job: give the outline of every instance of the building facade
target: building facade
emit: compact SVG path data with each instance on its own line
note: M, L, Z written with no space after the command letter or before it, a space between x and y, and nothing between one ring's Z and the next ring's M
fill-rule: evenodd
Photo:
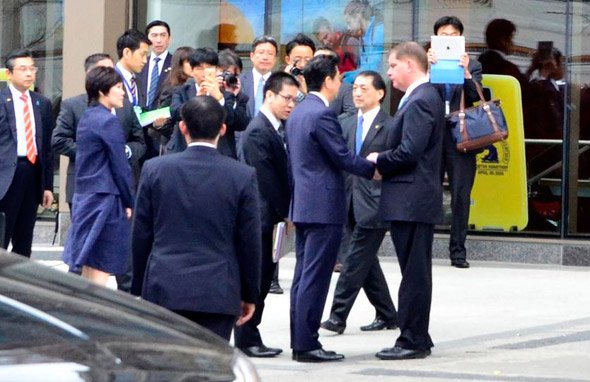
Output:
M153 19L167 20L172 30L172 49L181 46L224 48L233 48L243 57L246 69L250 66L249 57L250 42L260 34L272 35L281 47L277 68L283 63L284 45L298 33L303 32L320 44L335 48L347 62L347 70L372 68L385 74L388 48L402 41L413 40L427 46L433 33L433 23L443 15L459 16L465 26L466 50L475 59L486 49L485 26L494 19L507 19L516 26L512 50L506 57L517 66L531 84L548 76L546 68L533 59L556 53L562 56L554 60L554 66L561 66L562 72L550 83L556 88L550 99L535 87L522 91L523 121L521 126L510 126L515 131L521 128L524 138L524 150L514 149L508 154L501 154L501 160L508 161L522 155L526 164L524 179L517 180L525 196L519 201L523 224L500 228L474 222L471 238L500 237L504 240L535 245L549 241L557 245L573 243L581 249L590 233L590 45L590 4L586 1L558 0L288 0L57 0L38 1L4 0L0 5L0 53L3 59L15 47L28 47L33 50L39 67L37 88L58 104L61 98L77 94L83 91L82 61L87 54L103 50L116 56L114 42L117 36L129 26L141 30ZM484 152L479 160L478 176L492 176L496 196L515 181L503 176L501 171L485 171L489 166L482 162ZM393 113L401 94L389 91L387 109ZM472 204L495 203L484 198Z

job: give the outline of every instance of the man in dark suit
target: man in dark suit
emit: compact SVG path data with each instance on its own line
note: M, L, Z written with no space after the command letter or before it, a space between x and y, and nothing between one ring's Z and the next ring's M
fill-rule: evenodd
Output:
M346 321L361 287L376 310L375 320L370 324L361 327L362 332L386 329L393 329L397 327L397 314L386 281L379 263L377 254L388 228L379 217L379 202L381 190L381 182L350 175L346 179L348 218L347 224L352 232L348 253L344 255L342 268L335 291L329 319L321 324L322 328L342 334L346 326ZM357 155L365 156L372 152L380 152L385 150L387 133L392 127L393 118L387 115L380 107L386 93L386 85L379 73L372 71L363 71L356 77L353 87L353 99L358 109L358 116L349 116L341 121L344 137L350 150L355 151Z
M144 164L136 200L132 238L134 272L132 293L171 310L207 328L229 341L234 322L240 326L252 317L259 292L261 247L260 210L255 169L219 154L215 147L224 129L224 110L217 100L209 96L199 96L186 102L182 107L180 129L189 146L181 153L154 158Z
M48 209L53 201L53 155L51 147L51 134L54 127L54 122L50 100L37 93L29 90L35 81L37 69L30 50L15 50L8 55L5 62L9 82L9 86L0 91L0 159L0 212L5 214L4 242L0 243L4 249L12 242L12 251L27 257L31 255L33 234L38 204Z
M165 21L159 20L154 20L147 25L145 33L151 42L151 53L147 59L147 63L138 75L138 85L141 94L145 94L144 102L140 105L143 110L153 110L157 108L161 92L162 85L168 76L171 69L172 55L168 50L171 40L171 34L169 25ZM164 124L167 119L163 118L157 120L152 124L145 126L145 136L147 147L146 159L158 156L160 152L160 141L161 137L158 131Z
M278 46L274 38L270 36L260 36L253 41L250 56L253 68L242 73L240 78L242 90L249 98L247 105L248 114L251 118L257 115L259 109L262 105L263 101L263 87L265 82L271 74L271 72L276 63L278 51Z
M402 274L398 302L398 324L401 332L394 347L384 349L376 354L379 359L394 360L427 357L433 344L428 332L432 290L432 249L434 226L442 220L442 188L440 177L443 138L445 125L444 104L436 88L428 82L428 63L426 53L421 46L413 42L406 42L398 45L390 51L388 75L395 88L405 92L394 118L393 126L387 137L387 151L369 154L368 159L375 162L378 170L383 176L380 210L383 219L389 222L393 242Z
M162 20L154 20L147 25L145 34L151 42L151 53L147 59L147 65L144 66L138 76L138 82L141 93L146 95L145 102L141 104L142 107L150 110L156 107L160 93L162 84L166 79L171 68L171 64L172 56L168 50L171 40L170 26Z
M237 97L233 93L221 89L217 77L218 54L210 48L199 48L190 53L189 60L192 70L192 74L194 81L190 80L173 93L171 105L171 120L177 123L180 119L180 111L183 104L198 95L209 95L216 99L224 108L226 112L226 129L219 142L218 149L222 154L236 159L235 132L245 130L250 120L246 110L247 97ZM174 131L166 149L167 154L183 151L186 147L186 142L177 126L175 126Z
M69 158L66 182L66 200L70 205L70 211L74 192L74 184L76 149L76 131L78 123L88 107L88 98L86 93L63 100L60 109L52 139L52 147L54 151ZM135 173L139 175L139 161L144 156L146 148L143 131L133 110L131 103L125 98L123 107L115 110L123 128L126 144L131 155L128 159L130 166L135 169ZM112 59L108 54L98 53L87 57L84 64L86 73L97 66L115 67ZM135 178L136 185L139 178Z
M119 60L115 66L115 70L120 74L128 100L131 104L137 119L141 110L141 105L145 103L146 94L142 92L137 80L137 76L141 71L147 62L148 49L152 42L142 33L134 29L130 29L123 33L117 40L117 51ZM127 271L122 275L116 275L118 289L126 292L130 291L132 276L132 262L128 261L129 266ZM132 168L134 178L138 179L140 174L142 161L138 159L138 165ZM133 154L130 150L126 150L128 159L132 158ZM145 141L145 131L144 133L144 143Z
M266 347L263 343L258 329L264 308L264 300L269 291L276 266L272 259L273 243L273 231L275 224L287 220L290 198L290 185L284 123L295 106L298 92L298 82L290 74L282 72L275 72L267 80L264 87L264 102L257 116L251 121L242 137L242 145L245 162L256 169L258 179L261 204L262 239L261 282L261 291L253 318L245 324L235 329L234 344L250 357L272 357L278 355L283 350Z
M528 79L520 70L518 66L506 59L506 55L512 54L514 49L513 39L516 32L516 26L509 20L500 18L490 21L486 27L485 34L486 43L489 49L483 52L479 57L479 61L482 66L482 72L485 74L495 74L508 75L517 79L520 84L522 93L525 94L528 87Z
M318 331L341 238L346 215L343 170L370 179L375 174L374 166L363 158L357 157L347 148L336 116L328 107L330 101L336 97L340 86L337 56L320 55L313 58L304 68L304 74L309 93L292 113L287 125L287 133L290 157L290 166L293 176L293 189L290 216L296 227L296 266L291 292L291 346L293 350L293 359L300 362L320 362L342 360L344 355L325 351L318 339Z
M469 268L470 264L467 260L465 244L467 233L471 201L470 197L476 173L476 152L468 152L464 153L457 151L451 128L448 126L445 130L443 145L443 158L441 170L441 182L446 170L451 194L451 206L452 216L449 249L451 265L458 268ZM470 59L468 53L461 55L460 64L465 70L465 79L463 85L441 84L435 84L445 104L445 115L459 110L462 91L465 95L465 107L471 107L479 98L476 87L476 81L481 87L482 73L481 64L476 60ZM434 23L434 34L440 36L461 36L463 32L463 25L457 17L451 16L444 16ZM429 48L427 55L430 63L436 63L436 52Z

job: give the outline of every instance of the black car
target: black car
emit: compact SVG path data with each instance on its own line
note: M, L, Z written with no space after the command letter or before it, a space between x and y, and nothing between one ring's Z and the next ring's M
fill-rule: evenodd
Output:
M68 382L73 381L93 382L98 381L126 382L137 381L147 382L226 381L259 381L255 368L248 358L215 335L193 323L160 307L123 293L96 286L77 276L58 271L16 255L0 250L0 381L17 381L21 382L50 381Z

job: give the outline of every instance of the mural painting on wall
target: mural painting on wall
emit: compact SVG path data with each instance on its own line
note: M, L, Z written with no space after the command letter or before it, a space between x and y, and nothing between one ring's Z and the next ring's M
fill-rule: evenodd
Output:
M357 74L362 70L372 70L381 71L384 50L383 1L355 0L346 1L332 0L304 0L299 2L283 1L281 7L281 41L288 41L298 33L302 32L314 39L318 47L329 47L336 51L340 59L340 72L345 73L343 79L348 82L352 83Z

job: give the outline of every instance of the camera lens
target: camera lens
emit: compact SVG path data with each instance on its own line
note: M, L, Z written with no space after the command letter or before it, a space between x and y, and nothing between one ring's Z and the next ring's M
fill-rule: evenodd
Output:
M238 77L233 73L228 71L224 71L223 74L223 79L227 85L228 86L233 88L237 86L238 82Z
M302 70L296 66L295 65L292 69L291 67L290 73L294 76L298 76L302 74Z

